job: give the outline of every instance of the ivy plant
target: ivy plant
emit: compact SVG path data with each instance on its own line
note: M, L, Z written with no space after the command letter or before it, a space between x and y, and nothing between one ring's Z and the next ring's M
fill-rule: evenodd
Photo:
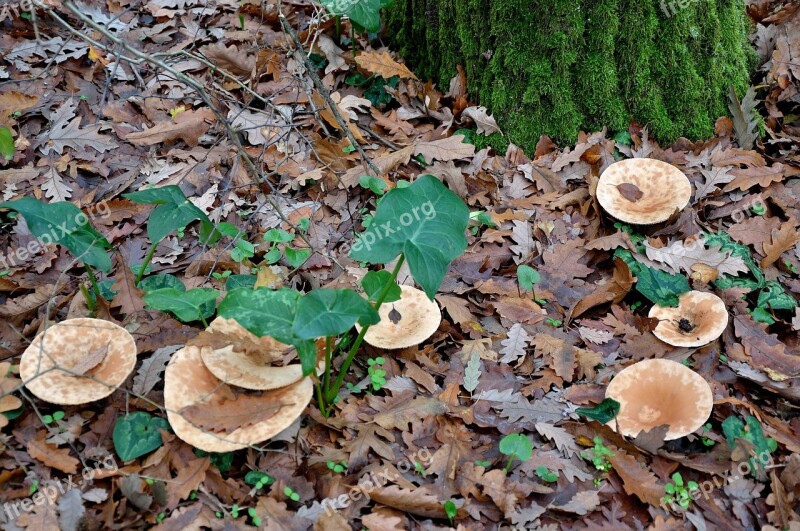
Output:
M4 127L0 127L0 153L6 160L10 160L14 157L15 147L11 132L8 128Z
M0 209L12 210L23 216L32 234L42 242L59 244L67 248L71 254L83 262L95 297L102 297L100 288L92 268L108 273L112 266L107 250L112 247L105 237L92 226L87 215L76 206L69 202L46 203L30 197L24 197L17 200L0 203ZM86 302L91 308L93 299L83 287Z
M433 176L423 175L410 185L391 189L379 201L372 223L357 239L350 252L351 258L369 265L395 263L391 271L384 269L369 273L363 278L364 297L349 289L317 289L305 294L285 288L280 290L241 288L229 291L218 307L219 316L233 319L257 336L270 336L281 342L295 346L304 374L313 374L318 362L316 340L324 339L324 371L315 384L317 401L324 416L330 414L348 371L370 326L380 321L378 310L384 302L398 300L400 292L395 279L406 260L413 277L431 300L438 289L451 262L466 250L467 243L465 233L469 218L469 210L462 200ZM338 354L344 357L337 375L332 374L333 360ZM349 333L357 323L361 329L354 341Z
M195 221L200 221L200 239L203 244L210 245L219 240L221 233L217 230L204 212L188 200L179 187L173 185L142 190L122 195L135 203L156 205L147 222L147 233L152 245L146 255L143 263L139 266L136 281L137 285L141 281L146 270L155 253L157 245L171 233L177 231Z

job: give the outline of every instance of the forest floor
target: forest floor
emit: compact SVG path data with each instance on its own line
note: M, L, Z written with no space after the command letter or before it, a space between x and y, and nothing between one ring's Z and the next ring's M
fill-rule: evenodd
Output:
M469 101L461 75L444 88L419 79L379 40L356 33L355 53L316 6L292 0L280 6L304 49L285 31L275 2L155 0L130 4L47 0L32 14L13 2L0 5L0 125L12 133L15 147L9 161L0 156L0 184L4 202L26 197L78 205L111 244L112 267L97 279L105 299L92 300L84 268L63 246L39 244L22 218L0 212L0 245L6 258L0 272L0 426L0 521L3 529L311 529L691 529L800 529L800 139L800 8L771 0L750 1L754 42L762 61L750 92L731 104L732 116L718 119L715 138L660 147L642 126L583 134L574 146L557 146L544 136L531 154L511 145L504 154L483 147L485 135L501 130L486 110ZM151 185L175 185L215 223L228 222L243 232L210 248L201 244L196 223L169 235L157 246L148 275L173 275L187 289L212 288L223 294L235 285L356 288L367 270L346 252L385 191L426 173L436 176L467 203L472 214L466 252L452 263L435 299L444 312L439 330L419 346L389 352L364 345L331 417L323 417L314 401L294 424L267 442L232 453L207 455L163 429L150 452L122 463L113 428L131 411L165 419L163 373L170 356L204 329L198 321L152 308L132 272L146 260L151 205L136 203L121 195ZM18 384L19 356L48 322L92 315L120 324L135 336L139 357L133 376L108 398L81 406L49 405ZM681 362L709 381L715 402L710 419L692 435L665 443L663 430L627 439L576 411L600 404L611 377L633 362L653 357ZM666 223L639 228L617 222L601 209L595 197L598 177L616 159L644 157L666 161L684 172L693 185L690 204ZM726 302L730 321L719 339L699 348L672 347L653 335L654 320L647 318L654 294L630 271L633 260L667 298L691 289L716 293ZM523 433L534 452L517 451L508 469L507 435ZM517 277L520 264L539 272L532 293ZM273 227L285 230L291 240L276 246L263 238ZM664 503L670 493L684 505ZM404 267L400 282L412 282Z

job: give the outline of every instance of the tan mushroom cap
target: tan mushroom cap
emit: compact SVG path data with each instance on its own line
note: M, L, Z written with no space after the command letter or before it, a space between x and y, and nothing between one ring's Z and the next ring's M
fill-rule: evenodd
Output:
M705 345L719 338L727 326L728 322L728 313L724 301L714 294L700 291L690 291L679 296L679 307L662 307L654 304L649 313L649 317L660 320L653 332L659 339L671 345L681 347L697 347ZM681 319L685 328L681 328Z
M619 432L624 435L634 437L642 431L648 431L665 424L669 426L664 440L673 440L694 432L706 422L711 413L713 405L713 395L710 387L706 380L689 368L680 363L664 359L650 359L634 363L617 374L606 389L606 397L613 399L620 403L620 411L617 417L608 423L612 428L616 426Z
M379 310L380 322L371 326L363 338L368 344L385 349L400 349L420 344L431 336L438 328L441 322L441 311L437 303L429 299L424 292L413 287L401 285L401 298L397 301L390 303L384 303ZM401 317L397 324L393 323L389 316L393 309L400 313ZM356 324L357 329L361 331L361 326Z
M313 389L311 378L304 378L295 384L265 393L261 396L266 408L277 403L287 404L278 408L276 413L263 421L225 433L210 433L194 425L180 413L183 408L199 404L208 404L211 408L216 398L230 394L230 388L214 376L204 365L198 347L188 346L173 354L165 373L164 400L169 423L177 436L194 447L210 452L225 452L241 449L253 444L264 441L284 430L300 415L311 400Z
M137 356L137 349L134 339L127 330L109 321L90 318L75 318L55 324L36 337L22 355L20 363L20 375L29 390L40 399L54 404L69 405L83 404L107 397L126 380L134 368ZM100 348L108 350L102 361L83 375L73 375L67 371L77 366L90 352Z
M303 376L300 363L282 366L272 364L294 348L267 336L259 338L245 329L232 319L217 318L197 339L221 333L227 343L223 346L209 345L201 345L202 341L193 341L192 344L199 347L203 363L214 376L226 383L251 390L269 390L281 388L299 381Z
M622 160L610 165L602 174L598 182L596 194L600 205L613 217L627 223L645 225L660 223L669 219L676 210L682 210L689 202L691 195L691 185L685 174L671 164L655 159L637 158ZM634 202L626 198L620 191L618 186L626 183L634 185L644 194L639 200Z

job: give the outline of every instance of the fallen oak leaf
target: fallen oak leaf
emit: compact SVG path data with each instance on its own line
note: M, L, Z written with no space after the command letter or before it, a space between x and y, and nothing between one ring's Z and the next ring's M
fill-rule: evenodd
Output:
M629 201L635 203L639 201L643 197L643 193L635 184L629 183L623 183L616 186L622 196Z
M84 375L90 372L102 362L108 353L108 350L111 343L109 342L108 344L92 349L69 370L76 375Z
M660 505L664 492L663 485L660 485L655 475L644 465L639 462L632 456L626 453L622 449L617 449L612 456L607 457L608 461L612 464L614 470L620 477L623 481L623 488L627 494L636 496L642 501L656 507Z
M123 139L135 145L150 146L161 142L172 143L180 139L193 148L197 145L200 137L208 131L215 119L213 112L207 108L184 111L177 114L173 119L160 122L150 128L140 132L127 133Z
M357 65L370 73L378 75L386 79L397 76L403 79L419 79L404 65L399 63L392 58L387 51L366 51L359 54L355 59Z
M368 491L369 497L379 503L412 514L429 518L437 518L442 519L447 517L443 504L436 495L430 493L427 487L420 487L412 490L408 489L404 489L395 485L391 485L387 487L374 488Z
M60 449L55 446L45 442L46 432L42 431L37 433L36 437L28 442L27 446L28 454L45 465L67 474L77 474L80 461L70 455L70 450L66 448Z
M773 229L771 233L771 241L763 243L763 249L765 257L760 263L761 268L766 268L779 260L781 255L786 251L792 249L800 240L800 234L795 219L793 217L785 223L777 230Z
M197 403L180 409L179 413L194 426L211 433L224 433L229 434L238 429L257 424L275 415L283 408L294 404L270 401L268 406L262 396L254 396L242 393L238 395L233 399L224 399L210 407L205 403Z

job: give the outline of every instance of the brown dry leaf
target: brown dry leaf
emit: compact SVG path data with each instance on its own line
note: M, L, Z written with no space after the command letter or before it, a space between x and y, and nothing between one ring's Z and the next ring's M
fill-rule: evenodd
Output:
M683 271L691 273L695 264L701 264L717 271L721 274L736 276L741 272L749 271L741 257L732 256L730 252L723 252L716 248L706 248L701 240L687 241L675 240L666 247L656 248L648 241L644 242L647 257L664 265L667 271L673 273L679 273Z
M791 219L785 223L777 230L773 229L771 235L771 241L765 241L763 245L763 252L765 257L760 263L761 268L766 268L779 260L781 255L786 251L792 249L800 240L800 232L794 219Z
M772 231L779 228L781 225L780 219L776 217L754 216L732 226L726 231L733 239L747 245L752 245L759 252L763 247L764 243L769 243L771 239Z
M195 426L212 433L230 433L240 428L256 424L277 414L281 408L289 405L279 401L266 403L262 397L243 393L237 395L232 399L224 399L211 407L204 403L194 404L181 409L180 414Z
M735 169L731 170L731 174L736 178L724 188L725 192L736 190L746 191L757 185L765 188L776 182L782 181L785 176L785 170L782 164L778 163L771 166L757 167L749 167L745 169Z
M101 363L108 353L109 344L91 350L71 368L71 371L77 375L84 375L90 372L94 368Z
M434 398L430 398L421 396L415 397L413 393L408 392L397 395L383 402L375 396L371 396L367 399L370 406L380 412L368 418L384 429L398 429L405 431L410 423L420 422L429 417L446 413L448 406Z
M780 341L776 335L766 333L761 326L748 316L747 314L734 316L734 327L735 333L741 340L745 351L752 359L752 365L767 372L772 380L781 381L800 376L800 356L792 352L786 352L786 345Z
M55 504L46 502L38 505L34 505L29 512L22 512L16 522L17 525L34 531L59 531L61 528L58 522L58 517Z
M169 481L167 485L168 495L167 508L174 509L183 499L187 499L203 482L211 462L209 457L198 457L188 448L185 445L180 451L172 454L171 464L176 470L176 476Z
M395 485L374 489L369 492L370 498L384 505L398 509L406 513L412 514L429 518L447 518L443 506L444 501L439 499L436 495L432 494L427 487L422 487L411 490L403 489Z
M639 201L643 196L643 192L635 185L631 183L623 183L616 186L622 196L629 201L635 203Z
M612 280L599 286L594 292L580 300L571 310L568 315L566 321L569 322L594 307L611 302L617 303L623 299L631 289L635 282L635 278L632 274L626 263L620 258L615 258L615 268Z
M0 317L1 317L13 324L17 324L29 314L48 302L51 298L59 293L60 288L53 285L37 286L34 292L20 297L12 298L7 299L5 303L0 306Z
M595 510L600 505L601 501L597 491L592 490L578 491L565 505L558 505L550 504L548 508L564 512L572 513L580 515L585 515Z
M366 51L359 54L355 59L358 66L371 73L376 74L386 79L388 79L394 76L398 76L402 79L419 79L404 65L399 63L392 58L387 51Z
M118 292L111 302L111 308L119 308L122 313L130 315L136 313L145 309L145 303L143 299L144 291L135 286L135 276L128 265L124 261L121 257L118 257L116 271L114 276L115 281L111 289Z
M345 450L350 453L348 463L349 467L356 468L363 466L367 463L370 450L387 460L393 460L395 456L394 452L388 444L378 438L378 435L388 441L393 441L394 437L393 433L374 424L369 424L356 427L357 433L356 437L351 441L345 444Z
M414 155L423 155L426 161L430 163L435 160L444 161L463 159L473 156L475 152L475 146L464 142L464 135L454 135L450 137L432 141L425 141L417 143L414 149Z
M68 448L60 449L55 446L45 442L46 432L42 429L27 445L28 454L33 458L38 460L45 465L56 469L67 474L77 474L80 461L72 457Z
M35 106L39 102L39 97L34 95L30 95L14 91L0 92L0 125L4 124L1 120L5 120L11 112L19 112L21 113Z
M657 507L661 504L661 499L664 495L664 486L659 484L657 479L648 468L640 463L632 456L620 449L614 450L614 455L608 458L615 471L623 481L623 488L627 494L636 495L641 501Z
M378 167L382 174L386 174L394 170L399 166L407 164L414 153L414 146L409 146L393 152L388 152L372 160L372 162ZM348 170L341 178L342 185L346 188L350 188L357 185L359 180L360 176L373 173L365 167L359 165Z
M402 512L386 507L379 507L372 510L369 514L362 516L361 521L370 531L405 531L405 517Z
M466 108L462 111L462 115L471 119L477 127L477 134L489 135L500 131L500 129L496 122L494 117L489 114L487 108L482 106L474 106Z
M192 147L197 145L200 137L208 131L215 119L214 113L206 107L195 110L188 110L180 112L171 120L160 122L150 128L140 132L129 133L123 139L135 145L150 146L161 142L172 143L180 139Z
M249 76L255 72L256 64L256 56L239 50L235 45L226 47L223 43L219 42L214 44L203 46L199 51L216 66L236 76Z

